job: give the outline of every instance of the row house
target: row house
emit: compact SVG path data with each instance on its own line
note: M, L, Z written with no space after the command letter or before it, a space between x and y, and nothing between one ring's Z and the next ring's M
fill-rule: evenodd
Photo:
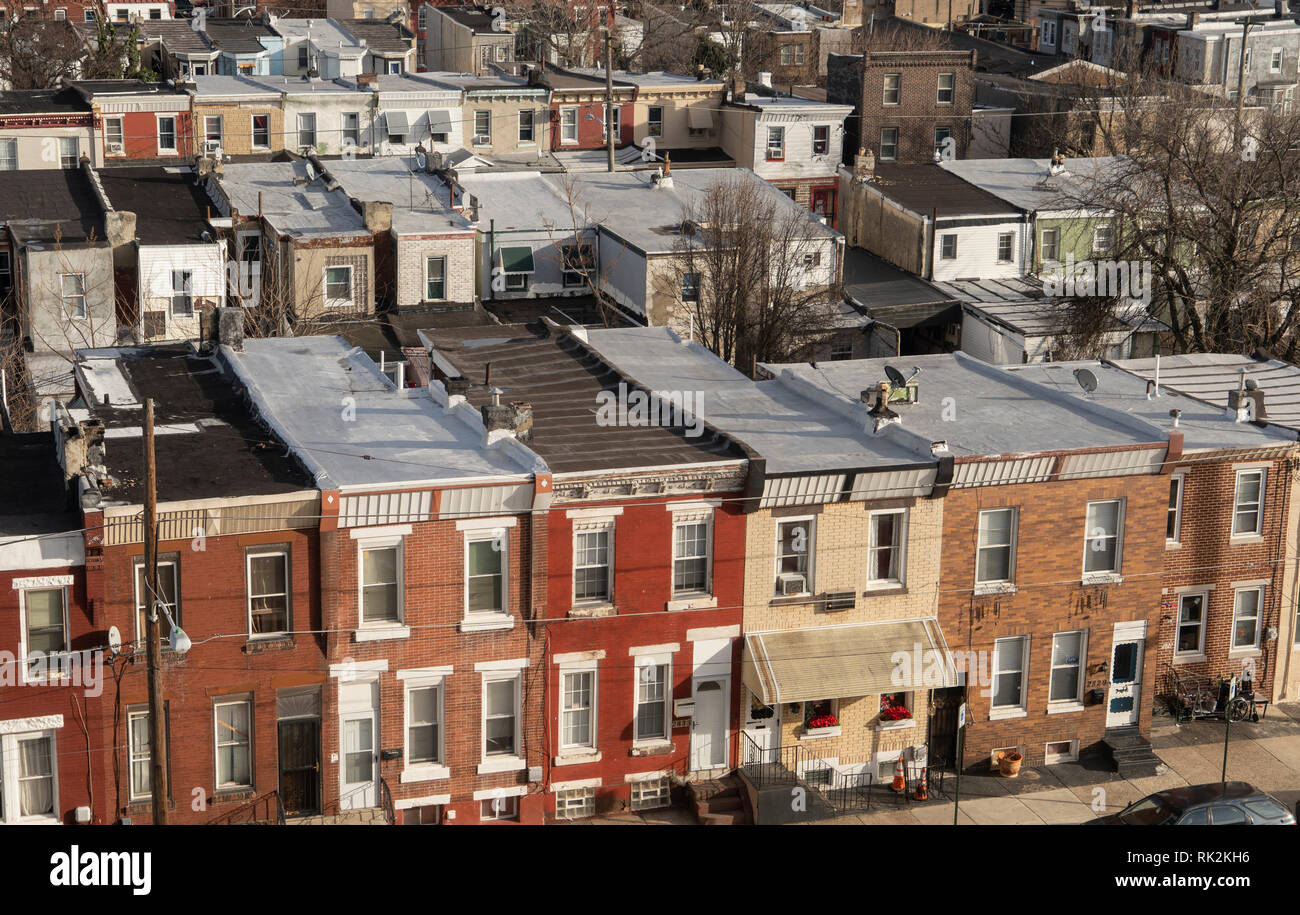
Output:
M38 7L28 2L7 2L0 6L0 23L9 20L36 20L78 22L96 22L96 14L100 14L102 7L100 0L58 0L54 3L43 3Z
M551 148L549 90L522 77L506 76L469 76L460 73L432 72L426 76L440 85L460 91L459 110L450 112L452 119L452 134L458 132L463 139L454 141L449 134L447 141L499 162L517 164L537 164Z
M190 98L192 119L194 127L191 155L215 155L218 151L224 155L244 156L282 152L288 144L292 149L297 138L296 132L285 124L281 92L261 82L243 76L198 76L185 85Z
M418 14L424 36L424 51L419 64L428 71L446 71L485 77L516 73L516 37L506 20L504 11L477 6L433 5L421 4Z
M265 22L243 19L228 19L224 20L204 19L201 24L204 37L216 53L209 74L235 76L271 75L275 73L274 64L282 58L285 39Z
M414 36L400 24L381 21L283 18L268 17L267 23L284 39L282 60L269 71L274 75L295 76L317 76L327 79L354 78L360 74L397 74L414 71L415 58Z
M608 139L606 130L607 107L615 146L620 147L632 142L637 86L615 76L613 82L612 102L607 100L604 70L566 70L547 65L543 70L530 70L530 80L550 90L549 132L552 152L600 149L607 147Z
M102 157L95 139L95 118L90 105L82 95L72 88L0 92L0 171L48 169L78 169L82 155L88 157L93 165L102 164Z
M419 76L405 75L358 77L358 85L374 92L375 115L372 120L375 126L374 135L363 137L363 145L377 156L411 156L418 147L446 154L471 145L467 140L467 119L462 112L462 89ZM477 123L471 141L477 145ZM490 138L490 124L483 134Z
M218 74L218 58L221 52L208 37L205 31L195 28L193 19L169 20L143 20L137 24L139 30L142 62L149 66L163 81Z
M632 142L653 157L650 161L662 161L667 155L677 164L694 161L711 161L710 152L722 146L723 126L721 113L726 96L726 85L722 80L685 76L662 72L642 73L615 71L615 79L637 86L632 123Z
M683 778L712 778L734 767L740 685L734 670L740 653L742 582L745 565L745 518L740 506L746 464L743 451L724 436L684 421L645 426L608 419L599 405L649 395L649 390L619 377L581 328L564 329L546 319L540 327L517 325L425 330L434 379L429 387L465 397L488 415L500 384L518 399L507 409L530 412L529 446L546 461L552 487L550 507L534 547L545 595L544 745L547 792L543 805L547 815L568 820L605 812L666 806Z
M192 144L189 95L180 89L163 83L146 83L133 80L82 80L70 84L90 105L94 118L97 146L93 160L107 164L124 159L173 160L190 155Z

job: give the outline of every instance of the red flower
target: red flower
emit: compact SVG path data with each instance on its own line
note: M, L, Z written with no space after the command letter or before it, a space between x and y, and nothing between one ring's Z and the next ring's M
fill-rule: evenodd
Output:
M881 710L881 720L892 721L906 720L913 718L911 713L905 706L894 706Z
M810 719L807 725L807 729L816 729L838 726L838 719L832 714L827 714Z

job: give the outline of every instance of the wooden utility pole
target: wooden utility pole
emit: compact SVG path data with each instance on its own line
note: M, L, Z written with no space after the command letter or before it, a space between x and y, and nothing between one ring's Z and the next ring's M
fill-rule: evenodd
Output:
M615 169L615 140L613 127L614 117L614 103L612 69L612 36L607 28L604 40L605 44L604 53L606 76L606 90L605 123L607 138L607 158L608 172L613 173Z
M144 512L144 552L147 670L149 696L152 815L154 825L166 825L168 821L166 734L161 678L162 649L161 644L161 627L156 605L158 598L157 547L157 489L154 441L154 406L152 398L146 398L144 405L144 428L143 433L146 486Z
M1234 140L1239 154L1241 152L1242 132L1242 123L1244 100L1244 89L1249 30L1251 25L1251 19L1244 19L1240 21L1243 28L1241 49L1239 59L1237 94L1234 125Z

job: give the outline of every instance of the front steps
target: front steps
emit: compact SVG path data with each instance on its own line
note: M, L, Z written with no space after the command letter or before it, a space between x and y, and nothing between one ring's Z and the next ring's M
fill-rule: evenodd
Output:
M1124 778L1143 777L1154 775L1161 761L1153 752L1149 740L1141 735L1136 725L1106 729L1102 743L1112 760L1119 775Z
M742 792L743 788L737 776L729 774L716 779L690 783L688 790L692 807L700 825L747 825L752 822Z

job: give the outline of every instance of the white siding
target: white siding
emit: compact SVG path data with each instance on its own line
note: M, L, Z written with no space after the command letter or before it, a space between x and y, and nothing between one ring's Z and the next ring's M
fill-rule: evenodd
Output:
M770 180L810 178L834 178L838 174L843 144L843 116L836 108L835 113L764 115L755 119L755 129L752 170L761 177ZM784 128L785 161L768 161L766 155L768 126ZM829 126L829 149L826 155L813 155L814 126Z
M1024 229L1017 221L990 225L962 226L950 229L939 226L934 232L933 267L933 280L938 281L951 281L961 279L1007 279L1021 277L1024 272ZM1013 233L1012 262L1004 264L998 262L998 235L1007 232ZM957 234L957 257L951 261L942 259L942 237L948 234Z
M198 339L201 314L197 301L205 299L220 307L226 303L226 252L220 243L211 243L167 246L140 245L138 265L139 302L142 322L145 313L161 311L167 315L165 335L153 339ZM172 271L181 269L192 271L192 292L195 303L192 317L182 318L171 315Z

